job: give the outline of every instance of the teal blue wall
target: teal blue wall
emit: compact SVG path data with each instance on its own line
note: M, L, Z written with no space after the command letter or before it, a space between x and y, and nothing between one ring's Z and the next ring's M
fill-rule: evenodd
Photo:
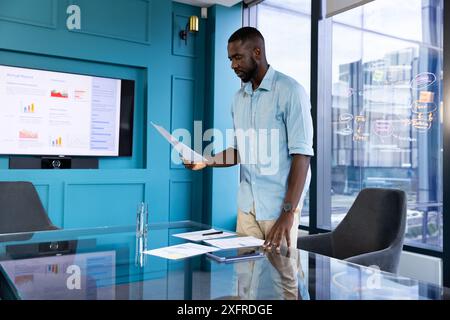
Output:
M229 35L225 23L230 22L233 26L242 23L236 8L215 7L212 19L200 19L200 32L189 39L187 47L178 36L180 29L184 27L188 17L193 14L200 16L200 8L174 3L168 0L117 0L113 1L95 0L0 0L0 63L12 65L136 80L135 120L133 154L131 158L100 159L100 170L8 170L8 157L0 157L0 180L10 181L21 180L31 181L35 184L52 221L58 226L67 228L134 224L136 207L139 201L148 201L151 222L191 219L198 221L220 216L226 211L235 214L235 199L220 203L213 199L207 209L204 205L212 195L206 188L220 189L219 175L214 174L213 185L207 184L204 192L204 173L192 173L170 162L170 147L149 124L151 120L171 130L182 127L193 129L193 120L203 120L206 111L220 108L220 112L214 114L214 124L222 126L221 115L229 115L229 107L224 107L221 101L231 101L230 88L225 84L226 90L221 93L217 79L221 79L220 66L228 60L208 57L206 36L209 32L207 24L213 19L219 21L212 44L208 42L208 47L217 43L221 50L226 50L226 42L222 41ZM69 31L66 26L67 15L66 10L69 4L78 4L81 9L81 31ZM215 81L213 101L209 99L205 88L210 81ZM207 62L212 59L216 73L206 72ZM225 194L235 197L236 187L232 185ZM217 32L227 32L222 36L217 36ZM233 92L239 87L233 82Z

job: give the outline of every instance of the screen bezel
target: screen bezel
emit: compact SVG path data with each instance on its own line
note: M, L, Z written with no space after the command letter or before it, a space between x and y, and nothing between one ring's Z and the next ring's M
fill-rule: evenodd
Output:
M69 72L50 69L12 65L0 63L0 67L8 67L51 72L66 74L86 76L106 79L121 80L121 94L120 109L119 132L119 143L117 155L105 155L101 154L97 155L93 154L75 154L77 153L63 154L27 153L4 153L0 149L0 156L40 157L62 157L105 158L130 157L132 156L133 145L134 119L135 93L135 80L119 78L117 77L108 77L85 73Z

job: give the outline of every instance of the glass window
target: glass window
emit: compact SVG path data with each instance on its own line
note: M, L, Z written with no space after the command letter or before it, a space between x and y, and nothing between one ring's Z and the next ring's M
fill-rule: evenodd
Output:
M272 6L291 11L296 12L301 12L306 14L309 15L311 14L311 1L313 0L281 0L283 1L277 0L265 0L263 4L263 5L268 6Z
M302 12L292 10L295 3L302 8L312 0L289 0L289 5L278 2L276 6L277 1L268 1L264 2L258 6L257 23L257 27L265 37L266 41L266 48L268 61L275 69L292 77L302 84L309 93L310 87L311 27L311 16Z
M357 28L362 28L362 24L363 22L362 18L363 8L361 7L354 8L356 9L346 11L333 17L334 22L338 22L352 26L359 27Z
M334 17L331 24L332 44L330 79L332 83L331 128L331 212L322 213L320 228L334 228L345 216L360 190L371 187L403 189L407 194L408 200L406 235L406 244L442 250L442 161L443 157L442 96L443 66L442 13L443 1L401 0L376 0L368 4ZM362 21L363 28L357 27L347 20L353 16Z
M422 14L426 12L426 3L432 3L437 1L409 0L398 0L394 1L376 0L363 6L364 15L363 24L365 29L383 33L387 33L391 36L422 42L423 40L424 25L429 26L427 22L422 18Z
M266 0L257 6L257 27L265 37L267 56L269 62L275 69L288 75L294 78L305 88L307 92L310 92L311 28L311 0ZM305 200L300 223L305 226L309 226L309 194Z

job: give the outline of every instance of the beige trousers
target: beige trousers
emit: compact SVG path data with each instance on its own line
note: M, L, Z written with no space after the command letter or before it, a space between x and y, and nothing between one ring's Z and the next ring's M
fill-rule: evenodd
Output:
M272 283L273 289L280 294L278 298L290 300L303 299L298 294L298 281L297 277L299 270L302 277L303 275L301 268L299 252L296 250L298 230L301 208L300 206L295 212L294 222L290 232L291 254L289 258L270 252L266 253L268 260L250 261L244 264L236 264L235 267L236 295L241 299L254 299L261 298L272 299L277 295L261 292L258 289L260 283ZM254 208L248 214L238 209L237 225L236 232L241 235L250 236L265 240L277 220L257 221ZM282 246L286 247L286 239L283 239Z
M241 235L250 236L260 239L265 240L269 233L272 228L276 222L276 220L257 221L253 208L248 214L238 209L237 224L236 232ZM290 248L296 249L297 243L298 230L301 208L299 207L294 213L294 222L292 227L290 231L290 241L291 243ZM282 246L286 246L286 240L287 239L283 238Z

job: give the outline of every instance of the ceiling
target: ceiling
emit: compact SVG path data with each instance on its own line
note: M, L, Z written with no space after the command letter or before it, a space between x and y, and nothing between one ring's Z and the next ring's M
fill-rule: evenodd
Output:
M217 4L225 6L230 7L242 1L243 0L173 0L174 2L178 2L187 4L200 7L208 7Z

